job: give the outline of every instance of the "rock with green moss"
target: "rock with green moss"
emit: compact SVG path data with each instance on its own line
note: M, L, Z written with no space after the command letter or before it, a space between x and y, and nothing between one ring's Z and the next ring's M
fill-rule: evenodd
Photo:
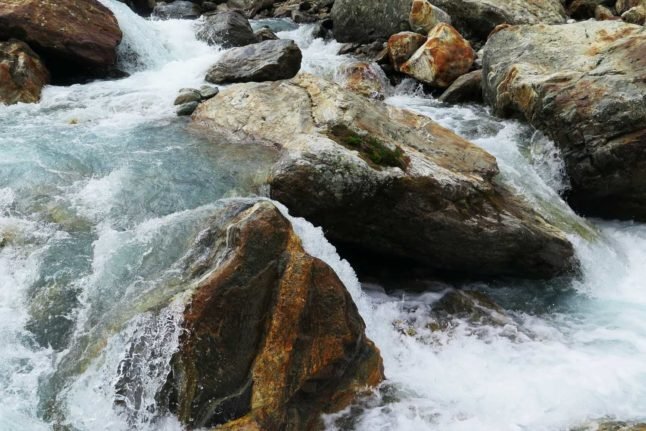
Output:
M518 196L497 181L498 167L493 156L423 116L376 101L367 102L365 98L328 81L304 73L291 80L231 85L196 110L191 128L198 133L221 136L279 148L283 154L268 178L271 197L285 204L294 215L301 216L324 228L327 236L334 244L386 259L397 258L435 270L470 275L549 277L569 271L575 263L572 246L562 231L548 223Z

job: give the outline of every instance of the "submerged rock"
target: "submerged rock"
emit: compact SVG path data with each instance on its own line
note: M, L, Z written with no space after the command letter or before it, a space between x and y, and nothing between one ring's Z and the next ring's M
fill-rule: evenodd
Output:
M426 42L400 67L400 71L420 81L436 87L446 88L456 79L469 71L475 60L475 53L470 44L450 24L439 24L429 33Z
M302 54L297 45L291 40L280 39L282 40L270 40L238 48L234 48L224 53L215 65L210 68L206 76L206 81L214 83L261 81L271 81L292 78L300 69Z
M251 27L246 17L240 11L230 11L206 15L197 33L197 38L206 42L210 45L220 45L224 48L237 47L256 43L258 40Z
M482 70L476 70L461 76L453 82L439 98L440 101L451 104L474 102L482 102Z
M463 275L508 275L524 277L549 277L569 271L574 263L573 248L560 230L550 225L512 192L494 180L499 171L494 157L425 117L375 101L367 104L365 99L325 80L302 74L289 81L235 85L222 90L218 96L200 105L193 117L195 131L207 134L226 133L254 142L262 142L283 148L283 154L269 178L271 197L286 204L293 213L323 227L332 242L389 258L398 257L441 271L457 272Z
M190 1L182 0L176 0L170 3L164 2L160 2L156 4L152 12L152 16L161 19L196 19L201 15L201 10L199 5Z
M490 38L484 49L483 69L485 99L499 115L521 115L537 128L549 135L560 147L571 183L570 202L576 209L593 215L646 220L646 54L646 28L615 21L587 21L561 26L522 26L503 29Z
M452 23L460 32L484 40L491 31L499 24L507 23L512 25L527 24L558 24L565 23L567 18L561 0L542 0L538 1L522 0L432 0L433 4L446 11L452 18Z
M263 201L254 205L235 203L206 230L201 233L189 271L200 280L185 310L179 349L171 361L172 369L165 391L172 411L190 429L223 425L217 429L281 430L285 429L304 430L320 428L320 414L341 410L351 403L357 395L378 384L383 378L383 368L379 351L365 335L365 325L349 293L332 269L322 261L307 254L291 225L271 202Z
M40 100L41 92L44 85L48 84L49 80L49 73L41 61L39 56L30 49L28 45L23 42L15 40L5 42L0 42L0 103L7 104L14 104L19 102L26 103L34 103Z
M98 76L107 74L116 63L117 57L116 49L121 40L122 34L115 18L111 11L96 0L21 0L0 2L0 39L16 38L28 43L33 50L40 55L55 80L72 75L87 75Z

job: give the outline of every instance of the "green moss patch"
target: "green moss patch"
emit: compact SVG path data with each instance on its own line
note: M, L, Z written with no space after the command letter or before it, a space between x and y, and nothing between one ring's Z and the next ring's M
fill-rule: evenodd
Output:
M361 157L374 167L398 167L404 171L410 162L404 151L398 146L392 149L374 137L360 135L354 132L344 125L335 125L328 131L328 137L347 148L358 151Z

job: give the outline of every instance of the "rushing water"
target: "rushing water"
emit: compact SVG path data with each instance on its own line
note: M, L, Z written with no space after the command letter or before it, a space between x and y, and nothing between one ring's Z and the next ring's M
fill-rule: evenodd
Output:
M177 341L184 279L179 264L222 198L262 194L262 179L275 156L270 150L201 139L185 132L186 119L175 118L171 102L180 88L200 86L206 70L220 52L196 40L191 21L151 21L142 19L115 0L103 0L117 16L125 37L120 50L121 66L132 74L126 79L65 87L46 87L40 104L0 107L0 400L0 431L50 429L54 420L78 430L180 430L180 425L153 403ZM504 324L479 324L455 319L447 331L432 331L428 326L435 301L456 286L438 285L426 294L386 293L377 285L361 286L348 262L341 260L318 228L301 219L292 220L308 252L329 262L349 288L367 324L367 333L381 349L388 380L377 392L354 407L326 419L330 429L387 430L565 430L605 418L637 420L646 416L646 225L583 220L575 216L557 195L568 187L560 156L549 140L520 123L495 119L484 108L473 106L448 107L424 95L411 81L390 90L387 103L416 110L473 141L495 155L501 167L501 181L518 190L542 213L569 233L583 266L578 279L524 284L507 282L461 286L486 292L508 311ZM304 53L303 70L336 80L336 70L350 59L336 54L340 45L312 38L311 28L270 21L282 37L296 39ZM130 387L118 386L126 378Z

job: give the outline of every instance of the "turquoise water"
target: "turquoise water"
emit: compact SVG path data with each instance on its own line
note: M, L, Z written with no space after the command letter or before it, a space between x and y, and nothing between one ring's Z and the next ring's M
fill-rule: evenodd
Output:
M277 154L271 149L192 135L186 130L187 120L175 117L171 103L180 88L201 86L204 74L220 52L194 39L191 21L145 21L114 0L104 0L118 18L125 35L119 61L133 75L123 80L45 89L41 104L0 107L0 400L0 431L49 429L55 421L76 430L180 430L180 425L154 402L176 345L181 314L182 293L189 283L180 265L209 219L220 210L219 198L263 195L266 175ZM472 140L496 156L502 170L501 180L527 197L528 202L569 233L582 263L580 278L538 283L504 282L462 286L487 292L507 310L505 325L477 325L456 319L448 331L434 332L427 328L435 302L455 285L438 285L429 293L384 292L379 285L361 286L348 262L341 260L319 230L303 219L292 220L308 251L330 263L349 288L367 324L367 333L382 350L388 379L380 390L348 411L326 419L330 428L369 430L564 430L607 418L644 420L646 411L646 227L638 224L580 220L557 195L568 187L560 156L550 141L521 123L494 119L483 107L447 107L422 94L411 81L390 89L388 103L416 110ZM291 28L280 22L281 37L294 37L304 51L303 70L333 79L348 58L336 55L339 45L311 38L311 27ZM116 389L127 371L131 387L124 392ZM133 365L125 371L121 365L126 359Z

